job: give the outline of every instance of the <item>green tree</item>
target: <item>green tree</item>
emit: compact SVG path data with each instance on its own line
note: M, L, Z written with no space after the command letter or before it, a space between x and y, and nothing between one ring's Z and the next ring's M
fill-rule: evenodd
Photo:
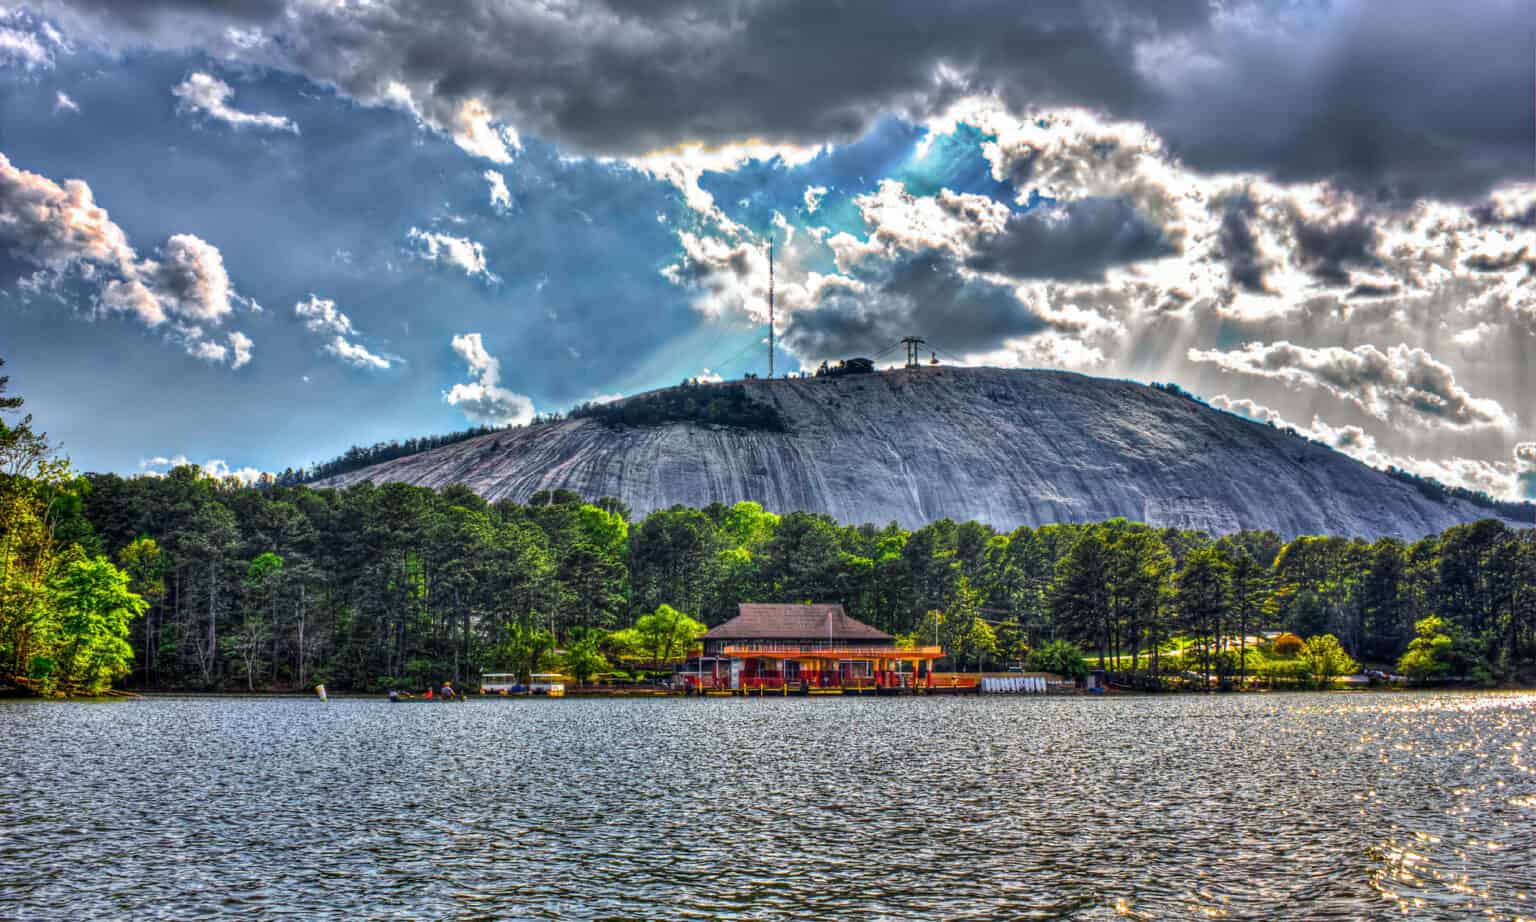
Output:
M1053 620L1074 635L1090 639L1097 646L1099 665L1103 669L1109 633L1110 601L1110 562L1106 544L1097 530L1088 530L1055 566L1055 580L1051 606Z
M1210 686L1213 664L1220 674L1223 660L1220 656L1225 623L1231 604L1231 566L1215 547L1203 547L1190 552L1177 579L1177 603L1185 628L1193 635L1200 647L1202 672L1206 689Z
M634 626L643 649L653 669L678 661L686 657L694 644L707 630L704 625L670 606L662 604L653 612L639 618Z
M575 679L578 685L587 685L593 676L609 669L609 663L600 650L601 632L587 631L567 646L563 659L566 671Z
M1337 637L1330 633L1309 638L1301 655L1301 659L1313 682L1322 688L1330 685L1338 676L1354 673L1359 667L1357 662L1348 656Z
M1450 626L1446 620L1436 615L1419 620L1415 625L1415 635L1397 664L1398 671L1416 682L1424 682L1432 678L1448 675L1452 668L1452 655L1454 640L1450 633Z
M140 656L144 682L148 684L152 682L155 656L156 626L154 616L166 595L165 572L165 556L156 540L147 536L139 536L117 553L118 565L129 577L130 590L146 601Z
M1076 680L1088 676L1090 669L1085 654L1077 645L1065 640L1056 640L1048 643L1032 651L1027 662L1028 670L1052 673Z
M499 652L499 658L510 666L520 683L528 684L533 674L541 672L551 664L555 645L553 635L524 621L513 625Z
M58 620L54 632L54 665L49 678L54 686L71 693L98 694L107 689L114 680L128 674L134 653L128 639L133 620L140 616L147 606L143 599L129 590L129 577L105 558L73 559L65 567L53 586Z

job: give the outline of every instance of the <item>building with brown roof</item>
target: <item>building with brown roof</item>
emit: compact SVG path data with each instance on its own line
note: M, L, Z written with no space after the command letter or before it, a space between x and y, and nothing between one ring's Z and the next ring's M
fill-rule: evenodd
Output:
M892 636L847 615L840 604L778 604L742 603L736 617L708 631L703 638L703 655L689 662L682 671L684 680L695 690L726 689L749 692L872 692L915 688L931 670L931 662L943 654L938 647L899 647Z

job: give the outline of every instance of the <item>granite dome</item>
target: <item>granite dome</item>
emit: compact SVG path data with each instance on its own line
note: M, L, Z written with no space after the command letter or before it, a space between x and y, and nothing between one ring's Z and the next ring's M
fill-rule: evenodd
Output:
M489 499L526 500L539 490L568 489L589 497L619 496L638 516L679 503L697 507L753 499L774 512L817 511L848 523L896 521L909 529L944 517L984 522L1000 529L1057 522L1096 521L1119 516L1155 524L1225 533L1241 529L1272 529L1288 537L1303 534L1414 538L1493 514L1463 499L1434 497L1329 448L1161 389L1130 382L1057 371L926 366L865 375L742 381L751 398L773 406L787 425L782 432L682 421L620 427L583 417L499 432L335 476L323 485L397 481L434 487L463 483Z

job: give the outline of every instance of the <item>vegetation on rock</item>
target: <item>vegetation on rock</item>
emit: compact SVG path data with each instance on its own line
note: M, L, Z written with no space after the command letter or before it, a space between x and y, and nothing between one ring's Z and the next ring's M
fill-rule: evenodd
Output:
M754 399L743 385L736 383L685 383L681 386L652 392L614 402L581 404L570 411L570 418L589 418L608 426L644 427L683 422L715 425L773 432L787 432L787 424L779 410L773 404Z

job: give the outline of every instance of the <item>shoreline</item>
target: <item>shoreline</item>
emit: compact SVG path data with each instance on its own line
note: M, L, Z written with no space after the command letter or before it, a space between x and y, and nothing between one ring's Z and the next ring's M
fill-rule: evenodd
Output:
M1031 694L1015 693L983 693L973 688L926 690L919 694L882 695L863 693L805 695L797 694L741 694L687 695L679 691L642 689L630 691L608 689L568 690L564 696L471 694L458 701L418 696L401 700L394 703L461 703L469 701L509 701L579 699L732 699L765 700L807 698L941 698L972 697L1002 699L1028 698L1077 699L1163 698L1200 696L1198 691L1113 690L1100 694L1079 690ZM312 692L269 690L239 692L217 691L118 691L111 695L64 697L0 695L0 703L30 701L92 703L162 699L303 699L318 700ZM1404 694L1434 692L1501 694L1536 694L1536 686L1505 686L1431 685L1423 686L1364 687L1322 689L1290 688L1213 691L1202 694L1214 697L1284 694L1334 695ZM333 700L389 701L384 693L348 692L330 692L328 697Z

